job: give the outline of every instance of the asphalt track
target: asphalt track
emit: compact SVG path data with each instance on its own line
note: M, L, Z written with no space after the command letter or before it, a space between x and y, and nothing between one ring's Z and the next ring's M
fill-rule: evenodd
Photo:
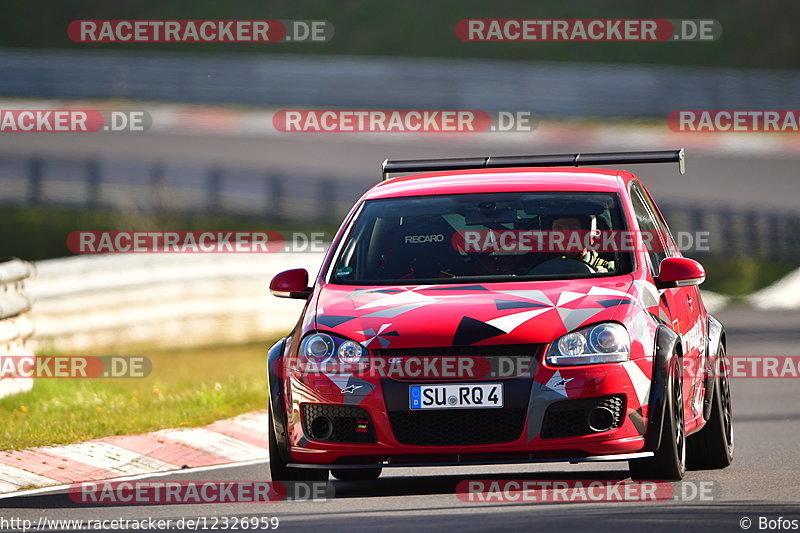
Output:
M51 519L101 519L157 517L174 519L197 517L279 517L281 530L350 531L446 531L518 530L615 531L742 531L740 520L745 516L751 519L751 529L759 530L759 517L800 519L800 460L797 451L800 434L800 411L797 379L741 379L732 382L736 436L736 457L733 465L725 470L688 472L686 481L714 481L719 489L715 501L575 503L462 502L453 492L460 480L494 478L540 480L567 479L622 480L628 477L626 464L576 465L561 464L409 469L386 469L379 481L356 483L331 480L332 496L325 501L191 505L87 506L73 503L64 491L50 491L0 500L0 517L38 520L41 515ZM729 355L798 355L800 312L758 312L734 305L717 314L729 332ZM268 479L267 465L262 463L200 471L188 471L151 479L190 481L248 481Z

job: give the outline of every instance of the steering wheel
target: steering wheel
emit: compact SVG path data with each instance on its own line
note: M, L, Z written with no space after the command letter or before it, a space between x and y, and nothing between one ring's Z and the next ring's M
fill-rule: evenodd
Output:
M572 258L560 257L551 259L537 265L529 271L529 274L582 274L597 273L596 269L584 261Z

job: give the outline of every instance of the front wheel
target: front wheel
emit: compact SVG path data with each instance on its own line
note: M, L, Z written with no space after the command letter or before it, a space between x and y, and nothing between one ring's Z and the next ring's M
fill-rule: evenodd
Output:
M673 354L673 367L668 374L668 400L665 410L660 446L656 451L654 457L630 460L629 465L631 479L639 481L644 480L654 480L677 481L683 479L686 468L686 441L682 384L682 361L677 354Z
M308 469L289 467L285 461L281 458L278 448L278 444L272 417L271 412L267 414L269 419L268 426L269 448L269 468L272 481L285 482L296 482L300 481L317 482L323 482L328 480L328 470L318 469Z
M693 470L720 469L728 466L733 462L734 446L733 421L730 390L725 359L724 347L720 347L718 359L719 364L715 370L718 375L715 389L713 394L711 415L703 428L688 438L688 468Z

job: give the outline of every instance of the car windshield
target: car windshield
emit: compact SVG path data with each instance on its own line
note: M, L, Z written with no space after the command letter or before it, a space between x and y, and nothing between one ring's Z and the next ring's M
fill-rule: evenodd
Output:
M329 278L332 283L367 285L447 283L600 277L630 273L630 253L609 242L618 244L619 239L606 240L605 246L599 246L601 234L616 233L625 229L616 193L549 192L514 192L506 193L423 196L369 200L365 202L340 247Z

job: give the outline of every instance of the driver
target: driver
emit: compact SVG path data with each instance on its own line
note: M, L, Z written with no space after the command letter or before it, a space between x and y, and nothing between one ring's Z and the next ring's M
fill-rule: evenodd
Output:
M596 272L605 273L614 270L614 261L610 261L600 258L597 251L584 248L582 252L572 252L561 255L561 258L575 259L584 262L593 267ZM590 218L589 228L586 228L580 217L574 216L565 216L554 219L552 223L552 231L557 232L570 232L595 230L596 219Z

